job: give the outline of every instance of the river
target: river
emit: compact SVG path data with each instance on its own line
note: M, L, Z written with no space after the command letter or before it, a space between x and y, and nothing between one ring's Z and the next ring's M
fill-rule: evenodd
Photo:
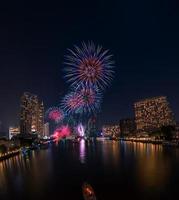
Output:
M179 186L179 149L171 148L167 148L160 145L127 142L109 141L99 141L91 143L87 143L83 140L79 143L74 143L62 141L58 144L52 144L49 149L43 150L33 151L31 155L25 158L19 155L1 162L0 163L0 199L5 200L14 199L27 199L31 200L52 199L69 200L73 199L78 200L83 200L81 185L85 182L89 182L95 191L98 200L127 199L149 200L168 199L176 199L175 196L178 196Z

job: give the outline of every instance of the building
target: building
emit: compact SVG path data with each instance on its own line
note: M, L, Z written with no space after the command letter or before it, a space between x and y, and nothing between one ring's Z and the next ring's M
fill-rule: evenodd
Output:
M179 122L176 122L175 132L174 137L175 139L179 140Z
M168 102L166 97L165 96L161 96L159 97L149 98L135 103L134 105L135 113L135 118L137 131L140 133L141 132L146 132L146 133L155 131L162 127L162 126L175 125L175 122L173 114L171 110Z
M41 135L43 135L44 123L44 109L43 102L38 99L38 96L30 93L28 93L27 92L23 94L21 98L20 113L20 133L22 134L26 134L37 133Z
M121 119L120 121L120 125L121 135L124 136L130 136L135 134L136 128L135 120L133 119L129 119L130 118L126 119Z
M89 119L86 127L85 134L87 136L96 137L97 135L96 120L96 119L97 118L93 117Z
M48 122L44 124L44 132L43 136L45 137L49 137L50 136L49 123Z
M120 135L120 126L118 125L105 125L104 127L103 125L102 132L103 136L106 137L119 137Z
M17 135L20 134L20 128L18 127L9 127L9 139L13 138L12 137Z

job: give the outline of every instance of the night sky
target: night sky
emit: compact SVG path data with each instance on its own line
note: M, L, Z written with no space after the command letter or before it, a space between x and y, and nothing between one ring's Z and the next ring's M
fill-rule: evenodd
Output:
M121 118L134 117L133 107L133 103L138 100L148 97L163 95L167 96L175 114L177 120L179 120L179 5L178 0L115 0L67 1L60 0L55 2L51 1L32 4L30 3L5 2L0 4L0 116L3 127L6 131L9 125L17 125L19 118L19 112L20 96L26 91L36 94L44 101L45 107L54 106L59 103L64 94L68 91L68 86L64 81L62 72L64 56L67 52L66 48L72 48L74 44L78 45L83 41L87 41L91 40L107 49L113 54L116 66L115 71L115 78L110 87L105 93L100 116L100 123L117 123Z

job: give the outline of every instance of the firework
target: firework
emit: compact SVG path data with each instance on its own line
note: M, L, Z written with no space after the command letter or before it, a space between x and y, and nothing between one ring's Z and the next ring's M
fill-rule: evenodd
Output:
M82 83L84 84L91 85L97 85L100 89L104 89L111 81L113 77L113 73L114 63L111 59L112 55L108 54L108 50L103 50L101 46L95 46L93 42L89 42L88 44L82 43L81 47L75 46L74 45L74 50L69 50L70 54L66 56L66 60L65 64L67 65L65 69L65 77L69 83L73 86L75 86Z
M71 128L70 130L69 126L62 126L60 127L59 127L54 131L53 138L57 141L61 139L62 138L64 138L70 136L71 132Z
M72 113L73 113L77 112L80 107L81 107L82 103L82 99L78 93L76 92L70 92L70 93L66 95L62 101L61 106L67 114Z
M81 113L95 114L100 108L100 104L102 99L102 95L98 88L93 86L89 86L81 84L80 86L76 88L76 92L79 96L81 100L80 108L77 110Z
M65 97L62 101L62 108L69 114L95 114L99 110L101 101L102 99L102 95L98 88L93 86L90 87L86 85L82 84L76 88L77 89L73 88L74 91L65 96Z
M62 110L60 108L56 107L53 107L49 109L48 110L46 113L46 114L48 118L48 119L53 120L57 123L61 121L62 119L63 121L64 115L64 114Z
M77 127L77 131L80 137L84 137L85 135L85 130L84 126L80 123Z

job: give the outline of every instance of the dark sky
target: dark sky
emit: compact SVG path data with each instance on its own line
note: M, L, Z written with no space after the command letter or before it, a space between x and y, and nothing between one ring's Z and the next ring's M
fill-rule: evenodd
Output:
M78 44L82 41L92 40L106 48L110 49L116 63L116 76L111 86L106 92L104 96L104 100L100 119L101 123L113 123L118 122L120 118L133 117L133 103L137 100L152 96L167 95L177 119L179 119L179 8L178 0L116 0L66 1L60 0L55 2L51 1L35 3L21 3L6 1L0 5L0 116L0 120L5 128L18 122L19 104L19 98L24 91L28 91L36 94L44 101L46 108L57 104L68 89L62 76L63 60L67 48L72 48L73 44Z

